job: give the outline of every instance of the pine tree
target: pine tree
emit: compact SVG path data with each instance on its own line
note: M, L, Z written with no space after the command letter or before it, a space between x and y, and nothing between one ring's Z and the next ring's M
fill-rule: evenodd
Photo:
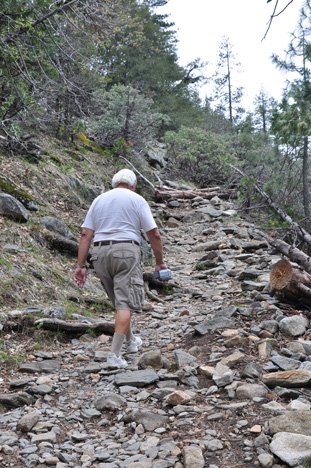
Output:
M273 128L274 132L285 142L299 148L299 154L302 154L303 203L306 229L310 230L310 196L308 180L309 164L308 147L309 149L309 138L311 134L311 79L310 75L311 47L311 27L309 26L311 15L311 5L309 0L307 0L304 8L302 9L297 29L293 34L287 50L287 57L283 60L274 54L273 59L274 63L282 70L297 74L301 77L293 81L290 85L288 91L284 93L284 97L279 107L279 111L275 113Z
M240 63L236 62L236 58L228 38L224 37L219 47L217 67L216 73L214 75L215 90L211 100L215 101L218 108L222 111L228 113L230 123L233 125L234 119L238 118L243 111L243 109L239 107L243 94L243 88L235 85L233 75L233 71L239 71Z

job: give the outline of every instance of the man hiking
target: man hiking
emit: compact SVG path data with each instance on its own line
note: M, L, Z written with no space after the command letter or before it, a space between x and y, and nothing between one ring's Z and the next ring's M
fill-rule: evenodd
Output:
M83 287L87 276L86 261L92 239L94 238L91 261L98 276L107 294L116 310L115 329L112 341L111 352L107 359L108 364L118 368L127 366L127 361L121 356L121 349L125 341L127 352L137 352L142 343L141 338L133 335L131 324L131 311L141 310L144 296L143 285L142 254L140 247L141 237L141 230L144 230L150 242L156 260L155 271L159 271L167 268L163 258L163 250L161 237L147 201L135 192L137 181L135 173L127 169L122 169L113 176L112 183L113 189L100 195L93 201L82 226L78 257L78 264L74 274L74 278L79 287Z

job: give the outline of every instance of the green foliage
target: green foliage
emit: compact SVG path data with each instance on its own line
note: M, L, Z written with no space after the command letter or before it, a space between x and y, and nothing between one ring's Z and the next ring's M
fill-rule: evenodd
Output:
M176 47L176 33L172 28L173 24L167 21L167 16L155 14L149 1L139 2L130 0L127 21L123 28L118 28L115 40L108 39L99 49L99 60L105 70L105 77L108 88L120 84L138 89L146 95L154 100L155 106L160 113L168 115L171 120L163 122L163 128L179 128L181 124L189 124L196 121L200 112L197 95L191 86L202 80L200 69L204 66L199 59L195 60L184 68L179 65Z
M182 126L179 132L166 132L165 139L171 159L170 163L176 167L178 167L178 171L188 179L203 186L211 183L213 184L222 182L228 178L230 173L228 168L225 163L229 162L233 164L240 165L235 156L235 154L230 137L221 136L215 133L206 131L199 128L189 128Z
M157 130L167 118L167 117L153 110L153 101L146 97L130 86L116 85L109 91L96 90L94 94L95 101L100 113L93 122L92 125L96 139L102 142L103 144L117 148L121 143L122 149L128 146L133 146L141 148L154 138Z

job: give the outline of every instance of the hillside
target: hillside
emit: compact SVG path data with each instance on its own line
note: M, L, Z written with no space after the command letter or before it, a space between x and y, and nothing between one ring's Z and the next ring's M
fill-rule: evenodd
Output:
M146 299L143 311L134 313L135 330L143 339L143 351L127 356L130 365L126 372L110 369L106 362L114 315L92 270L86 286L81 293L72 279L76 261L75 249L81 223L92 198L109 187L110 178L119 166L113 156L79 142L72 148L47 139L39 142L45 150L37 163L1 155L1 175L24 191L32 198L27 221L17 222L5 217L1 217L1 298L0 455L0 466L28 467L149 468L212 468L305 466L311 456L310 427L311 394L309 388L311 380L308 311L283 304L270 295L269 276L272 264L281 257L263 238L258 227L238 214L233 203L214 197L211 201L198 197L192 200L178 199L173 203L155 203L146 185L140 180L139 191L148 197L163 237L166 261L173 273L173 280L162 289L146 283ZM45 329L44 316L87 325L84 331L67 333L62 325L53 331ZM49 216L62 220L73 235L66 233L67 244L42 224L42 218ZM156 178L146 162L140 161L140 168L153 183L167 175L159 170ZM92 327L100 321L106 329L104 333Z

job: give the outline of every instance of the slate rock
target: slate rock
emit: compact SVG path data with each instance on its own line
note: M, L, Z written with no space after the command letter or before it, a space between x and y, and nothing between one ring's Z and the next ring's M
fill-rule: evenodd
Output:
M281 369L285 371L287 370L298 369L300 366L301 362L294 359L285 357L276 353L272 355L271 354L270 360L275 364Z
M115 375L115 383L117 386L128 385L138 387L142 387L153 384L159 380L158 374L152 369L145 369L147 370L133 371L129 371Z
M63 221L51 216L45 216L40 219L41 223L50 231L72 240L76 240L75 237L68 227Z
M190 363L196 360L196 358L192 355L180 349L176 349L174 353L174 357L176 364L178 368L179 369L185 365Z
M281 320L279 324L280 332L285 335L295 337L303 335L306 331L307 326L308 324L307 320L303 317L298 315L296 316L287 317Z
M203 468L205 467L205 463L203 455L201 450L199 446L195 445L188 445L190 446L185 446L183 449L183 464L184 468Z
M33 411L31 412L26 414L21 418L17 424L16 429L19 431L26 433L30 431L40 419L40 415L37 411Z
M183 405L189 403L191 400L192 399L190 395L185 392L181 390L177 390L167 395L167 397L165 399L167 403L173 406L179 405Z
M10 195L5 193L0 193L0 214L18 221L26 222L28 219L28 213L25 207L17 199Z
M127 406L127 402L125 398L121 396L114 393L109 393L97 399L94 403L95 408L100 411L105 411L103 410L112 411L117 411L126 406Z
M234 327L235 321L231 319L224 317L214 317L203 323L195 326L194 327L195 332L202 336L205 335L210 332L213 332L218 329L225 328L230 328Z
M270 444L270 448L271 452L281 459L284 462L291 467L297 467L309 461L311 457L311 436L299 435L292 433L284 432L280 432L275 434L271 443Z
M303 387L311 383L311 372L309 371L296 369L294 370L274 372L269 373L262 376L262 382L269 387L273 387L277 386L286 387L290 388Z
M124 422L135 422L138 424L142 424L146 431L153 431L158 428L165 427L168 421L168 417L163 415L159 415L159 414L146 411L138 410L134 410L128 414L124 415Z
M153 350L155 351L150 351L143 354L140 358L138 362L138 367L141 369L145 369L150 366L151 367L155 369L161 369L163 366L163 359L160 350Z
M269 431L272 435L279 432L289 432L298 434L311 435L311 411L291 411L284 414L275 417L269 420L268 424L269 426Z
M239 399L251 399L255 397L263 398L268 392L266 388L262 385L258 384L243 384L238 387L237 388L236 393L236 397Z
M34 402L34 398L32 396L25 392L18 392L20 393L8 394L0 394L0 401L4 406L15 407L15 408L24 406L25 405L30 405Z

